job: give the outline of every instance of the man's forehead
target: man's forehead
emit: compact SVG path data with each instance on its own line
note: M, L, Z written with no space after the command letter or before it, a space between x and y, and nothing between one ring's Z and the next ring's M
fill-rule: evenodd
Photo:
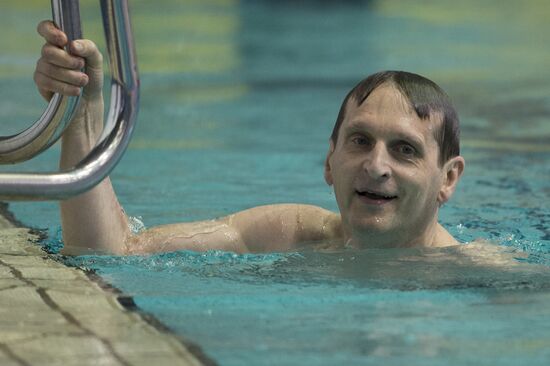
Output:
M385 109L390 109L396 112L401 112L405 115L410 115L413 117L418 117L413 107L406 97L393 85L389 83L384 83L373 90L366 99L362 100L355 96L350 97L346 105L346 116L353 115L359 113L375 113Z
M350 97L346 105L345 118L343 122L343 128L360 128L363 123L367 125L370 123L383 121L390 122L397 127L403 127L403 132L426 135L430 134L435 138L443 120L443 113L435 112L430 113L429 118L423 119L420 118L411 104L401 91L391 84L385 83L373 90L371 94L361 103L356 98Z

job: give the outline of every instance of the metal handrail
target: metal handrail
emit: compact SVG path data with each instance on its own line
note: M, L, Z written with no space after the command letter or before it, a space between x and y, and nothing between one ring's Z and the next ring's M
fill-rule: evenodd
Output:
M134 45L130 23L127 0L100 0L112 80L110 107L102 136L90 153L79 163L70 170L54 173L0 174L0 199L7 200L54 200L65 199L87 191L103 180L114 168L122 156L130 140L134 127L137 115L139 103L139 83Z
M15 135L9 136L0 136L0 164L7 164L20 162L28 160L37 155L48 148L58 140L72 119L79 103L80 96L71 97L59 95L57 92L52 98L43 114L32 126L21 132ZM69 41L81 38L81 30L79 8L78 0L51 0L52 12L54 23L62 30L66 33Z

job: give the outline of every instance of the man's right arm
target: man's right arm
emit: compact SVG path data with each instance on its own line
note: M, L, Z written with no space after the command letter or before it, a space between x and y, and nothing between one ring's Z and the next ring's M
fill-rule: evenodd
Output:
M46 41L42 49L41 56L37 63L34 79L39 91L48 102L56 91L64 95L75 96L79 94L80 87L84 87L80 104L74 119L63 135L61 148L60 169L67 170L79 163L93 148L102 131L104 114L102 89L103 83L102 56L93 42L88 40L79 40L68 43L66 35L58 29L49 21L43 21L38 26L37 31ZM117 199L109 179L108 177L90 191L75 197L60 202L61 216L65 254L77 253L87 248L93 248L94 250L122 254L125 248L123 244L131 233L128 225L128 221ZM70 54L62 48L68 45L71 52Z
M90 191L60 202L64 247L63 254L79 254L88 250L117 254L136 254L180 250L224 250L236 252L257 252L293 250L308 242L337 238L341 236L339 215L315 206L291 204L273 205L256 207L214 220L173 224L154 227L138 234L131 233L126 215L118 201L110 181L107 177ZM56 91L64 95L78 95L80 87L84 87L80 105L75 118L63 135L60 164L62 170L69 169L80 162L93 148L103 129L102 57L94 43L88 40L79 40L70 44L71 55L62 48L67 45L67 37L48 20L39 24L38 31L46 40L34 77L38 90L48 102ZM85 72L80 71L85 65Z

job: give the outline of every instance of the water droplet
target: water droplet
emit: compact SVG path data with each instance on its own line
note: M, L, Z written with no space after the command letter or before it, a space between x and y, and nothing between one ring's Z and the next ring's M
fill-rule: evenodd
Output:
M129 216L128 219L128 225L133 234L137 234L145 230L146 228L142 220L142 216L133 217L135 216Z

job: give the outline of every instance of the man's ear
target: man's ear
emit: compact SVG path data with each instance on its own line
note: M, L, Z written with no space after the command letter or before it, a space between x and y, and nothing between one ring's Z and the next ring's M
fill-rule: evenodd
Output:
M465 166L465 162L464 158L460 156L456 156L445 163L443 169L443 174L444 174L441 188L437 199L440 205L444 204L446 202L450 199L456 188L458 182L464 170Z
M333 180L330 162L330 159L334 151L334 143L332 139L330 139L329 144L329 149L325 160L324 169L324 176L326 183L330 186L334 185L333 184Z

